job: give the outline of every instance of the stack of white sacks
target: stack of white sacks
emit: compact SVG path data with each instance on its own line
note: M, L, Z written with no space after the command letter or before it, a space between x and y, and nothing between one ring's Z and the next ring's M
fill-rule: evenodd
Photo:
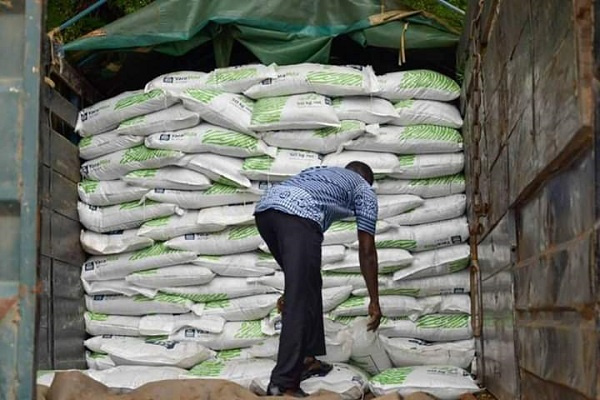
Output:
M283 287L283 276L261 239L252 217L254 206L265 189L309 167L320 165L343 166L356 159L368 163L376 173L380 220L377 227L381 303L384 319L377 334L366 333L368 297L359 269L355 223L350 220L335 223L324 235L322 275L328 361L335 363L335 370L325 377L305 380L301 388L310 393L323 389L336 391L346 399L360 399L368 388L376 394L392 391L407 393L420 386L445 399L478 388L465 371L475 357L469 315L468 234L465 207L461 126L463 122L457 109L446 102L458 97L460 87L446 76L426 70L399 72L376 77L370 67L348 67L305 64L279 67L256 65L219 69L210 73L182 72L161 76L150 82L144 90L125 93L82 110L76 128L81 136L82 177L78 209L82 226L81 243L90 256L81 272L86 294L86 329L92 337L86 341L91 376L110 385L109 376L121 378L117 386L131 388L152 379L193 378L220 378L232 380L263 394L276 358L280 320L275 308ZM138 376L141 367L145 377L129 384L123 381L128 374ZM436 386L439 376L456 376L441 389Z

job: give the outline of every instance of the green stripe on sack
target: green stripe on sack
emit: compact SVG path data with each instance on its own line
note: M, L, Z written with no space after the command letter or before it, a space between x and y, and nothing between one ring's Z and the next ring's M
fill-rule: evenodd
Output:
M254 67L244 67L236 69L223 71L215 70L211 73L206 81L207 84L216 84L224 82L228 82L237 81L244 79L251 78L257 76L257 69Z
M108 320L108 315L106 314L97 313L91 312L87 312L87 314L91 320L96 321L104 321Z
M370 379L371 382L378 383L384 385L394 385L403 384L407 378L414 369L411 367L404 367L400 368L393 368L385 370L381 373L375 376Z
M347 86L353 86L351 87L361 86L363 82L363 77L361 73L346 73L340 72L318 71L307 72L306 79L307 82L313 84L327 84Z
M413 250L416 248L417 244L415 240L383 240L381 241L375 241L376 248L382 249L389 248L398 248L408 250Z
M207 302L205 304L205 309L225 309L230 306L231 302L227 298L223 300Z
M245 134L231 131L219 130L207 130L202 137L202 143L206 144L229 147L241 148L251 150L256 150L259 141L255 138Z
M331 224L329 230L328 228L328 232L336 232L349 231L353 231L357 229L357 227L356 222L350 221L336 221Z
M409 186L433 186L438 185L461 184L465 184L465 178L463 174L454 174L456 175L451 175L434 178L420 179L414 179L409 181Z
M219 301L228 299L228 295L225 293L200 294L187 293L178 293L177 296L186 299L191 300L198 303L204 303L208 302Z
M167 254L179 253L181 251L177 250L171 249L165 246L164 243L159 243L150 247L140 250L134 252L132 256L129 257L129 261L134 261L139 260L150 257L155 257Z
M189 373L191 375L205 377L213 377L220 376L224 369L226 365L223 360L209 360L201 363L192 368Z
M239 358L241 355L242 350L240 349L231 349L227 350L222 350L217 352L216 356L215 356L217 360L221 360L226 361Z
M152 200L146 200L141 202L137 200L135 200L130 202L120 204L119 209L120 210L129 210L137 208L145 207L158 204L160 203Z
M79 183L80 186L86 194L94 193L97 189L100 182L92 180L85 179L80 182Z
M231 228L228 234L228 240L240 240L259 235L257 227L253 225L249 226L242 226Z
M357 130L361 128L361 122L353 120L342 120L340 127L331 127L321 128L314 131L313 135L317 137L324 138L346 132L351 131Z
M253 125L257 125L274 123L280 121L282 112L290 96L280 96L278 97L272 97L260 99L255 102L254 105L251 123Z
M119 100L115 105L114 110L119 110L130 107L137 104L141 104L154 98L161 96L164 92L160 89L156 89L149 92L132 95Z
M420 294L420 289L412 288L382 288L384 289L380 289L379 294L382 295L400 295L407 296L416 297Z
M456 82L440 73L434 71L424 70L415 70L413 71L407 71L403 72L401 82L396 86L400 89L417 89L426 88L453 93L460 93L460 87Z
M413 126L407 126L403 128L402 132L398 134L398 139L401 140L407 139L418 140L440 141L454 143L462 143L463 139L459 132L454 129L446 127L434 125L415 125Z
M261 326L261 321L243 321L240 328L234 336L236 338L243 339L256 338L260 338L266 336L262 333Z
M223 94L224 92L219 90L205 89L187 89L184 93L203 104L207 104L211 103L213 99Z
M239 188L231 186L220 184L216 183L218 184L214 184L203 193L206 195L215 195L232 194L243 193L243 191Z
M256 157L245 158L242 169L248 171L266 171L270 170L275 160L275 159L269 156L260 156Z
M466 258L459 260L454 261L449 263L449 272L452 273L460 271L466 268L469 264L470 259L471 258L467 257Z
M403 100L394 104L394 107L397 109L406 109L410 108L414 105L415 101L413 100Z
M154 298L155 301L168 303L184 305L188 302L186 298L185 298L181 295L170 294L164 293L158 293Z
M168 150L150 149L146 147L142 144L143 145L136 146L126 150L122 158L119 163L122 164L127 164L135 162L139 162L173 156L177 156L178 152L173 150Z
M459 314L437 315L426 315L419 318L416 322L416 327L423 329L453 329L468 328L470 323L470 316L467 314Z
M136 170L131 172L126 175L128 177L142 178L155 177L158 171L158 169L142 169L140 170Z
M170 221L173 216L164 216L166 217L162 217L147 221L141 226L146 227L159 227L168 225Z
M358 297L352 296L346 300L337 307L339 309L344 309L353 308L358 306L362 306L366 305L366 298L364 297Z
M403 156L398 156L398 160L400 164L401 167L405 167L412 166L415 164L416 159L416 155L401 155Z
M90 137L85 137L80 140L79 144L79 148L82 149L88 147L92 144L92 136L88 136Z

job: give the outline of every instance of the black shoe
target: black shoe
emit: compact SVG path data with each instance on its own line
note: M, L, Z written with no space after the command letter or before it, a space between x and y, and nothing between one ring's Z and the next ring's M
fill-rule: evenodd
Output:
M332 371L333 367L331 364L315 359L315 363L314 361L309 367L304 369L301 376L301 380L303 381L310 378L314 376L323 377L327 375L328 373Z
M286 389L283 389L273 384L269 383L266 394L269 396L286 396L296 398L304 398L310 396L298 387L296 390L291 391Z

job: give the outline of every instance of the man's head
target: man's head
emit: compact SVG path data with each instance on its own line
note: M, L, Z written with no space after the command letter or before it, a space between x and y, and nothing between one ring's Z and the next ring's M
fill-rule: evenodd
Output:
M362 162L358 161L353 161L347 164L345 168L355 172L362 176L371 186L374 180L374 175L372 169L366 164Z

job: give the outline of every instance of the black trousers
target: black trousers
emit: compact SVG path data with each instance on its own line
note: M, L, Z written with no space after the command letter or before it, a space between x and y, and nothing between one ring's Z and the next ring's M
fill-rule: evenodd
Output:
M321 264L321 248L323 236L319 225L314 221L274 210L268 210L255 215L258 231L268 246L272 254L282 269L285 277L285 304L282 316L282 328L277 362L271 376L271 383L285 389L294 389L299 387L304 358L308 356L317 356L326 354L323 320Z

